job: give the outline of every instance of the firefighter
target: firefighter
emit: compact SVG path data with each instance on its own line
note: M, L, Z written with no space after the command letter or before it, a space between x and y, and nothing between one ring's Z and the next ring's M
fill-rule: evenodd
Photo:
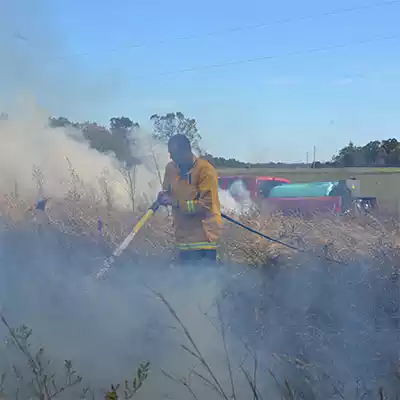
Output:
M216 169L206 160L197 157L193 154L189 139L184 135L178 134L171 137L168 143L168 150L172 160L166 167L162 190L158 196L159 205L172 206L172 213L175 231L175 241L176 247L179 251L179 257L182 262L189 261L204 260L217 261L217 244L222 228L222 222L218 190L218 177Z

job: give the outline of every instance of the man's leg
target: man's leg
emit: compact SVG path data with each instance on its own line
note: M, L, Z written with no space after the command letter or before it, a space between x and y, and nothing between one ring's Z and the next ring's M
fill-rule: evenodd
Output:
M217 254L216 250L208 250L202 249L200 250L191 250L181 251L179 254L180 261L186 263L203 261L207 261L216 262L217 258Z
M182 250L184 251L180 251L179 256L180 262L185 263L190 263L196 261L200 261L201 259L201 254L199 250Z
M203 259L209 261L216 262L217 260L217 251L215 250L202 250L203 252Z

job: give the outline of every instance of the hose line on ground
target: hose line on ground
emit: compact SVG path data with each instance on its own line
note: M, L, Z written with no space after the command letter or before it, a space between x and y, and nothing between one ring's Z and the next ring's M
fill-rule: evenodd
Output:
M305 251L301 249L292 245L288 244L264 234L236 220L221 212L221 216L225 219L242 228L248 231L266 239L273 242L300 252L304 252Z

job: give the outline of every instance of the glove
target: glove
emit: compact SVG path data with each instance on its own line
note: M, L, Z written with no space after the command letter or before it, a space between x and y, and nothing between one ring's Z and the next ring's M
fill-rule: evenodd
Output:
M45 210L45 208L49 199L50 198L45 198L43 199L38 201L35 206L35 210L39 210L44 212Z
M170 195L165 191L160 191L157 197L157 202L162 206L168 206L172 205L172 201Z

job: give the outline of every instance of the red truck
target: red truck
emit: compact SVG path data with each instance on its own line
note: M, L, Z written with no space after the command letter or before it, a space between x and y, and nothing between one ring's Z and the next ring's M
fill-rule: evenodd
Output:
M222 190L227 190L235 200L239 202L245 198L250 196L251 201L255 203L263 213L282 212L286 214L296 213L307 214L312 214L316 212L327 212L338 214L352 210L354 207L367 210L367 208L364 203L367 202L372 208L376 208L376 199L370 198L360 197L360 182L354 178L346 180L327 182L292 183L287 179L279 177L267 176L237 176L223 176L219 178L219 185Z
M220 189L230 191L232 185L236 182L240 182L243 184L244 188L249 194L252 201L256 201L267 197L271 189L275 186L292 183L288 179L279 177L269 176L246 176L237 175L233 176L223 176L219 177L219 185ZM231 193L233 198L237 197L235 193Z

